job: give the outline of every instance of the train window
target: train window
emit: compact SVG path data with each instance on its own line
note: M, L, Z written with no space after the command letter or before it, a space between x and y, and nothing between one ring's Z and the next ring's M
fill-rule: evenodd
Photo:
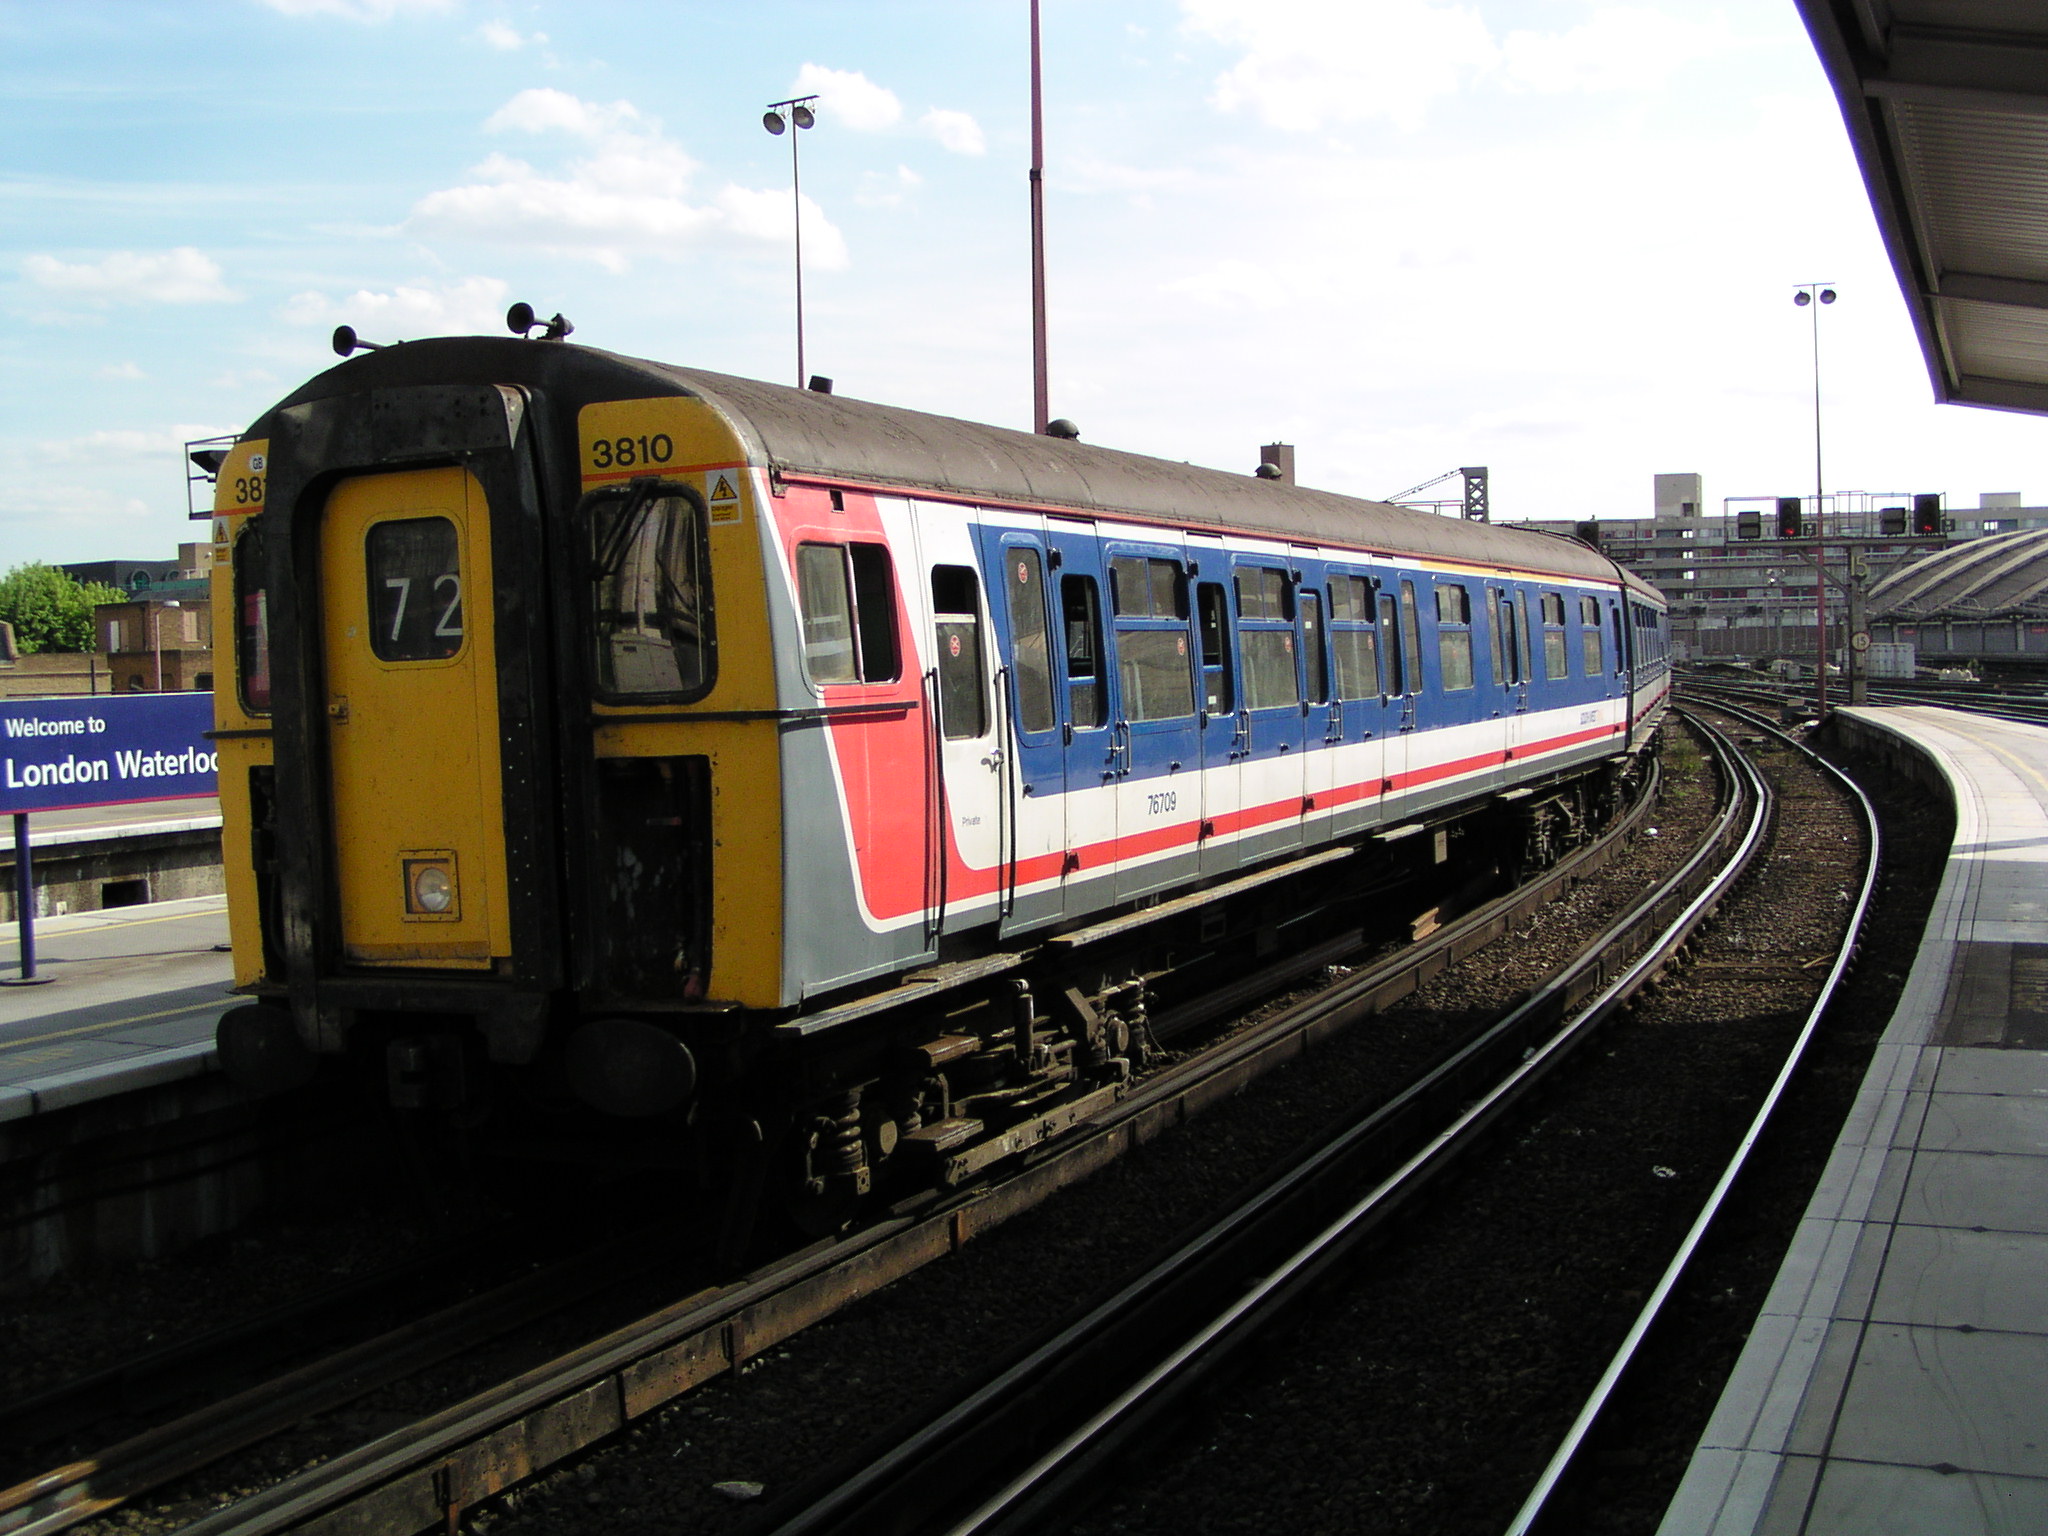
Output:
M1264 567L1240 567L1235 574L1240 620L1292 621L1291 588L1284 571Z
M1418 602L1414 581L1404 580L1401 584L1401 609L1402 652L1404 692L1420 693L1422 685Z
M1330 581L1330 619L1337 623L1349 622L1372 623L1374 615L1369 582L1365 578L1332 574Z
M1299 705L1302 696L1297 667L1290 584L1284 571L1263 566L1240 566L1234 573L1239 619L1239 648L1243 663L1245 706L1255 710Z
M934 566L931 579L936 645L940 723L946 739L966 739L980 736L988 729L979 621L978 581L971 567Z
M800 544L796 553L796 570L806 666L814 683L890 682L899 675L892 572L886 548L876 543Z
M1514 641L1520 642L1516 646L1516 664L1519 668L1517 675L1524 682L1534 678L1531 630L1526 592L1515 592L1514 597Z
M1502 642L1502 618L1499 588L1488 587L1486 620L1492 676L1496 685L1505 686L1509 681L1504 670L1504 656Z
M1610 606L1613 634L1615 669L1618 675L1625 670L1626 654L1624 643L1623 618L1621 607L1617 604Z
M1384 683L1379 670L1376 632L1368 623L1353 627L1337 625L1332 628L1336 682L1339 698L1359 700L1376 698L1384 692Z
M458 530L445 516L387 520L373 525L366 535L366 566L368 577L369 638L374 655L387 661L428 661L449 658L462 648L464 636Z
M1005 572L1020 728L1031 733L1052 730L1055 718L1042 560L1038 549L1012 546L1005 551Z
M1305 590L1299 594L1299 611L1306 681L1306 697L1314 703L1329 699L1329 670L1323 641L1320 598L1315 592Z
M1582 603L1582 614L1584 625L1582 629L1582 658L1584 675L1588 677L1598 677L1603 673L1602 641L1597 600L1589 597Z
M235 611L237 616L237 672L241 703L249 714L268 714L271 704L266 574L261 520L253 518L235 543L232 555Z
M1188 637L1185 629L1120 628L1117 634L1119 677L1125 718L1136 722L1187 717L1193 713L1192 681L1188 655ZM1248 694L1250 689L1250 660L1247 656Z
M590 523L594 572L596 679L598 693L609 698L692 698L711 687L712 619L702 502L693 488L653 481L626 487L610 487L591 493L584 504Z
M900 674L896 629L896 602L892 568L887 547L878 543L854 542L846 546L852 573L856 634L859 645L859 673L863 682L894 681Z
M1438 629L1440 674L1443 688L1447 691L1465 690L1474 687L1472 640L1470 629L1470 598L1468 589L1461 585L1438 584L1435 589Z
M1599 603L1597 597L1585 593L1580 599L1580 621L1585 626L1597 626L1600 622Z
M813 680L821 684L855 682L859 678L854 636L852 586L842 545L804 544L797 549L797 575L806 665Z
M1386 691L1393 696L1406 692L1406 660L1399 630L1397 600L1391 594L1383 594L1380 599L1381 627L1388 649L1385 677Z
M1106 706L1101 675L1102 633L1098 591L1093 577L1069 575L1061 580L1061 607L1071 724L1077 729L1096 729L1106 724Z
M1560 594L1547 592L1540 595L1542 621L1544 626L1543 641L1546 679L1555 680L1569 676L1568 657L1565 636L1562 629L1565 614L1563 598Z
M1119 556L1110 560L1114 610L1117 616L1185 619L1187 615L1185 588L1179 564L1171 559Z
M1203 674L1203 710L1212 715L1230 714L1235 708L1229 637L1230 621L1226 589L1219 583L1205 582L1197 586L1197 612Z

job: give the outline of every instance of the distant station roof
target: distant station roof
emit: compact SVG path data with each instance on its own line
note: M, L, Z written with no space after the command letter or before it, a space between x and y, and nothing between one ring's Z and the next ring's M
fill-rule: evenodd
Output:
M1941 618L2048 617L2048 529L2032 529L1972 540L1907 564L1874 584L1866 597L1872 619L1925 620Z
M1839 100L1870 197L1915 323L1939 400L2048 414L2048 7L2039 0L1797 0Z

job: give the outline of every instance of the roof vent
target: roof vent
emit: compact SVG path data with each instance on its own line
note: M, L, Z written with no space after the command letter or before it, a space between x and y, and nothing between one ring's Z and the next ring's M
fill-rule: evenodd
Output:
M807 387L812 392L828 395L833 394L833 380L829 377L821 375L811 375Z
M1070 420L1065 418L1056 418L1047 423L1045 430L1046 435L1064 440L1079 440L1079 428Z

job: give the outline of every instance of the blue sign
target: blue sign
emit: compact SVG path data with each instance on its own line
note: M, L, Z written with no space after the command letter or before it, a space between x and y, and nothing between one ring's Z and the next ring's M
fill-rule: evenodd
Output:
M216 793L217 755L206 737L214 722L211 693L108 695L82 699L0 701L0 815L212 795Z

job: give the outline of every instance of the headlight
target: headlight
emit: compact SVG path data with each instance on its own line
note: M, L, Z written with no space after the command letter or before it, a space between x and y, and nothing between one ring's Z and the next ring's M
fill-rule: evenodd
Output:
M416 906L423 911L437 914L447 911L452 904L453 896L452 884L445 870L437 866L424 866L416 873L413 887Z
M458 891L453 853L441 850L427 851L423 850L403 859L406 910L409 916L454 920L458 914Z

